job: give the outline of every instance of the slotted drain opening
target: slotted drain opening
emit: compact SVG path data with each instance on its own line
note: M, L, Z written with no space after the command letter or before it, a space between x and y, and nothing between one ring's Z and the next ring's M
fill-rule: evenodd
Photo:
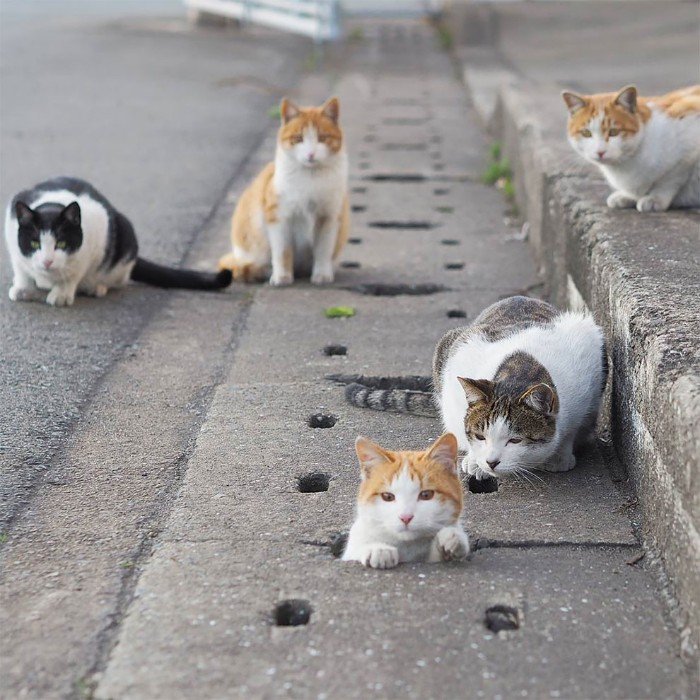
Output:
M356 261L344 261L340 263L340 267L342 268L349 269L357 269L361 267L360 263Z
M359 194L363 194L367 192L367 187L361 186L353 186L351 192Z
M441 213L449 214L454 212L454 207L450 206L438 206L434 208L436 212Z
M370 376L355 374L333 374L325 376L329 380L343 385L359 384L367 388L383 390L390 389L398 389L428 393L432 392L432 378L428 376L416 375L394 376Z
M362 243L362 238L358 237L353 237L348 239L348 243L350 244L357 245Z
M462 262L454 262L450 263L446 263L444 266L446 270L460 270L464 268L465 264Z
M441 292L448 291L448 288L438 284L395 284L367 283L345 288L346 289L370 296L385 296L389 297L407 295L412 296L429 295Z
M338 344L330 344L323 347L323 354L327 356L343 356L347 355L348 350L346 346Z
M385 230L430 230L438 227L438 224L427 221L409 221L387 220L379 220L375 221L369 222L368 226L371 228L375 228Z
M368 206L362 205L352 205L351 207L351 211L354 212L362 212L366 211L367 207Z
M467 316L466 311L459 309L451 309L446 312L447 318L466 318Z
M369 176L365 176L363 179L370 181L381 182L394 182L401 183L422 182L427 179L425 175L419 174L395 174L390 173L386 174L376 174Z
M297 477L297 487L299 492L304 493L316 493L328 491L330 482L330 475L322 472L314 472Z
M471 493L478 494L484 494L493 493L498 491L498 481L496 478L488 476L479 480L475 475L470 475L468 481L468 489Z
M520 628L520 620L517 608L506 605L495 605L488 608L485 613L484 624L491 632L498 633L504 631L512 631Z
M447 188L436 188L433 190L433 194L437 196L444 196L449 194L451 189Z
M337 417L332 414L317 413L319 414L314 414L309 417L308 422L309 427L317 429L325 429L333 427L337 422Z
M306 625L309 623L313 609L308 600L300 599L288 599L280 602L274 607L273 618L276 626L291 627Z
M460 244L461 243L459 240L455 239L442 239L441 242L442 245L451 246L455 246Z

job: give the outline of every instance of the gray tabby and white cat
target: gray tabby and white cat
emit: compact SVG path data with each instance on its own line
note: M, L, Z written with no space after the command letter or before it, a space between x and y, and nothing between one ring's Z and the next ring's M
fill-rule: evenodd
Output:
M433 394L413 390L377 389L355 383L347 387L346 396L353 405L427 415L434 414L437 405L445 431L457 436L460 451L465 454L461 469L480 478L531 469L565 471L575 467L574 449L588 437L594 427L607 374L604 335L590 314L560 311L544 301L517 296L500 301L485 309L469 326L451 330L439 342L433 358Z
M8 207L5 224L5 236L14 274L9 296L14 302L41 299L54 306L68 306L73 304L76 292L101 297L111 288L121 287L131 279L163 287L208 290L220 289L229 285L232 277L228 269L217 274L175 269L159 265L137 257L138 246L132 225L127 218L112 206L107 199L88 183L75 178L59 177L38 184L33 189L17 193Z

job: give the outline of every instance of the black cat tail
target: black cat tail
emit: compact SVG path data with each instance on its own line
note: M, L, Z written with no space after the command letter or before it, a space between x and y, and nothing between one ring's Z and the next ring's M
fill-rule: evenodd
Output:
M217 273L202 272L185 269L178 269L160 265L138 257L131 273L132 280L164 288L174 288L196 290L217 290L230 286L232 279L232 274L230 270L222 270Z

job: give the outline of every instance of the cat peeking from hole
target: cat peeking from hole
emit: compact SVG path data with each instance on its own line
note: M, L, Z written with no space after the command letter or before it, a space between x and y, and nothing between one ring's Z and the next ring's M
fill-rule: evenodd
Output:
M462 485L457 473L457 438L449 433L439 438L431 447L423 451L391 451L383 448L364 437L358 437L355 446L361 470L361 482L358 496L356 519L350 531L343 561L357 561L371 568L393 568L401 562L425 561L430 562L461 560L469 554L469 540L460 523L463 501Z

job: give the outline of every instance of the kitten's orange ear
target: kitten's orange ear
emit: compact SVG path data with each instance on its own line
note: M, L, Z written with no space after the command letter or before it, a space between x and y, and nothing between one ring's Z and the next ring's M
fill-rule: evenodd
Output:
M390 460L390 457L388 452L367 438L358 435L355 442L355 449L360 464L362 477L364 479L368 477L372 469Z
M586 97L569 91L563 91L561 94L563 99L571 115L575 114L579 110L586 106L588 102Z
M620 90L615 97L614 103L634 114L637 110L637 88L633 85L629 85Z
M457 467L456 463L458 452L458 444L457 439L453 433L446 433L436 440L429 450L427 455L429 459L440 464L449 471L456 472Z
M323 114L337 124L339 117L339 101L337 97L332 97L323 104L322 111Z
M467 378L457 377L464 390L469 405L482 401L488 400L493 395L493 382L481 379L477 380Z
M300 114L300 110L292 101L285 97L282 99L280 107L280 113L283 125L287 123L292 119Z

